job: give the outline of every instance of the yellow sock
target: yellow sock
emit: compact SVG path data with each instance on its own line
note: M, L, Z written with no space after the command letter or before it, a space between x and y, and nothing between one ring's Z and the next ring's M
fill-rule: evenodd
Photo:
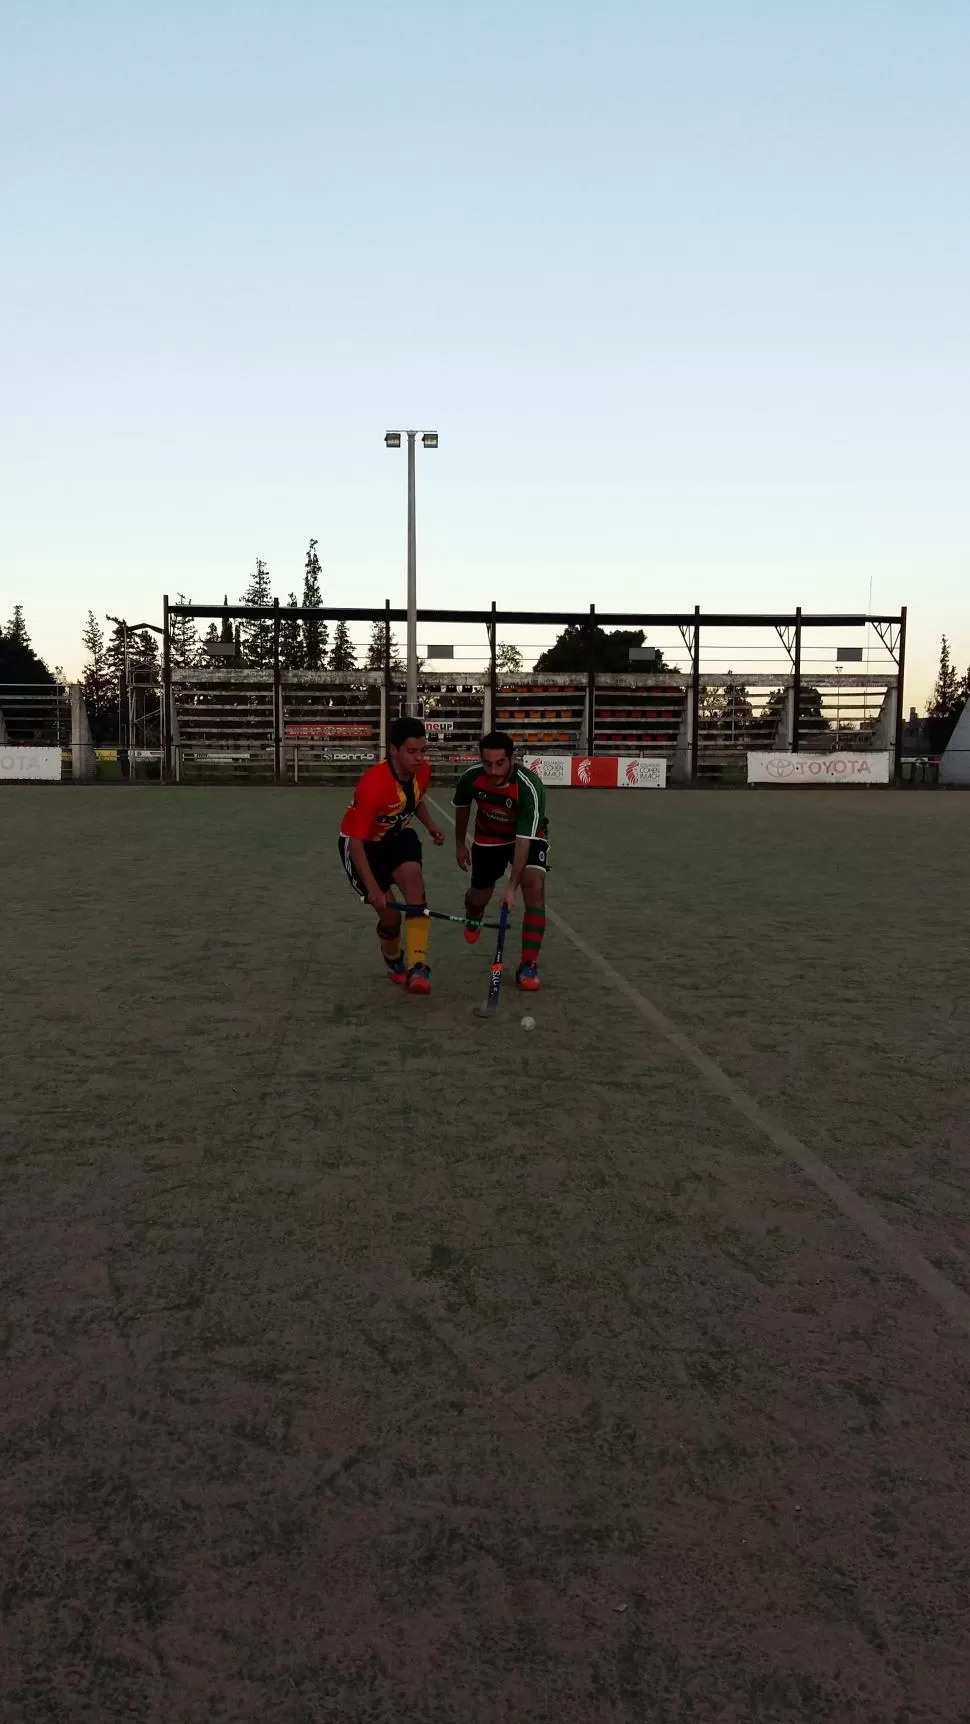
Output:
M405 933L407 952L407 966L410 971L416 964L426 964L430 937L431 925L429 918L421 916L411 916L406 918Z
M402 946L400 928L393 936L387 936L379 932L379 938L382 951L385 958L390 964L400 958Z

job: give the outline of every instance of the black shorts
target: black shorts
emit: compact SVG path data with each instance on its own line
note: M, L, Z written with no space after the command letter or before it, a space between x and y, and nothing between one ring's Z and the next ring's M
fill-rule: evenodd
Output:
M365 842L365 850L370 868L381 891L387 892L392 885L394 872L404 863L415 862L420 865L422 861L422 846L417 834L412 828L407 827L388 834L383 840ZM337 843L342 865L351 886L364 903L368 898L368 890L356 873L350 851L350 838L341 834Z
M487 844L473 843L471 847L472 866L471 887L475 890L484 890L493 887L513 862L515 849L515 842L505 844ZM531 841L526 867L538 869L545 874L550 868L548 839L538 838Z

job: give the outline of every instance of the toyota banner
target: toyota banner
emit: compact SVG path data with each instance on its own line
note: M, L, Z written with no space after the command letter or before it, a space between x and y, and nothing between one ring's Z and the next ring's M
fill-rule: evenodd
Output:
M834 753L828 754L767 752L747 753L748 784L773 784L794 787L806 785L887 785L890 781L891 754L887 751L876 753Z

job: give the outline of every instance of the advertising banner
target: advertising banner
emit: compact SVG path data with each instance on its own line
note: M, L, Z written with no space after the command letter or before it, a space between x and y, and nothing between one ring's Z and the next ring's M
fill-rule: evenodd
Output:
M287 724L285 728L286 738L290 740L349 740L372 739L375 733L375 727L371 724L340 724L306 723L304 724Z
M666 761L661 759L646 759L639 757L608 757L526 756L522 763L537 774L545 785L593 788L662 789L666 787Z
M522 764L538 776L544 785L570 785L571 762L569 756L530 756L522 755Z
M202 750L193 750L183 749L184 759L211 764L248 762L254 756L249 752Z
M767 752L747 753L748 784L780 784L790 786L813 785L887 785L890 781L891 754L887 751L876 753L840 753L826 754Z
M62 753L59 747L13 746L0 745L0 781L47 781L60 782L61 774Z
M652 789L666 789L667 763L664 759L628 758L621 757L618 762L618 787L623 788Z

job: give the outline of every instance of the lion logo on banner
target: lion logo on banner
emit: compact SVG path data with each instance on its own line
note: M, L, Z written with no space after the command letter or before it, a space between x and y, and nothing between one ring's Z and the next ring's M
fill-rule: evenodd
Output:
M590 758L584 758L577 763L576 770L576 776L581 785L590 785L592 774L592 762Z

